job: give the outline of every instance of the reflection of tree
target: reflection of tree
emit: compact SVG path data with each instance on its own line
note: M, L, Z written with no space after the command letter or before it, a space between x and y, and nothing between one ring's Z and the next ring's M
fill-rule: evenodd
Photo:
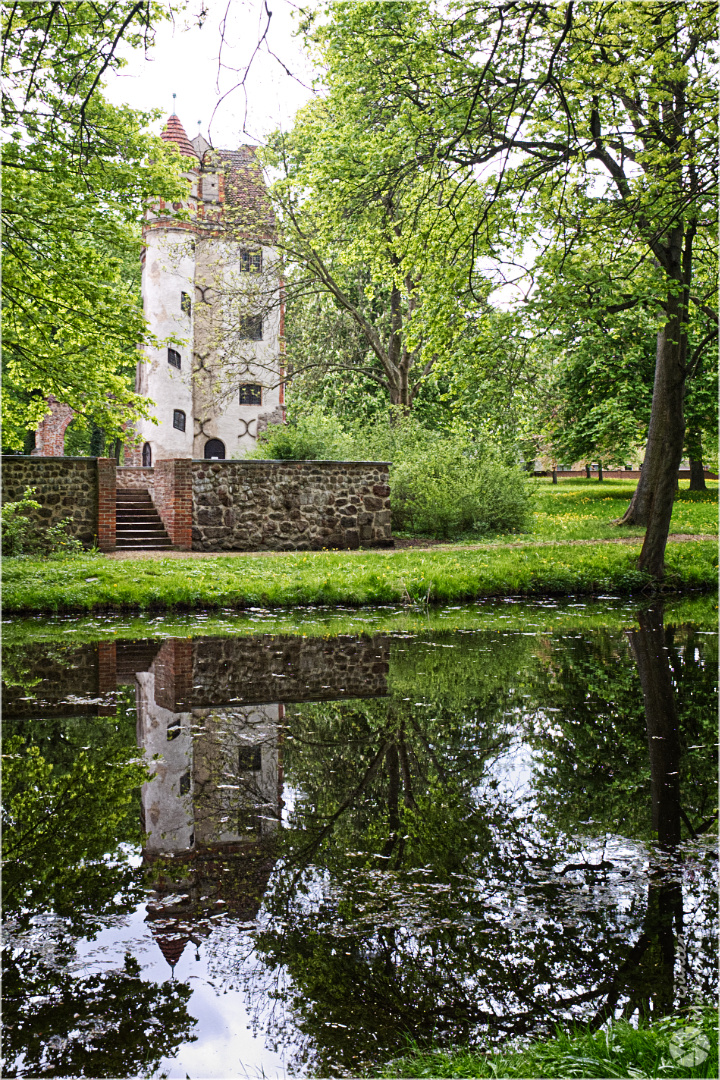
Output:
M158 986L140 979L140 965L128 954L122 967L104 973L77 976L42 961L36 952L29 950L8 959L3 977L5 1076L25 1076L120 1077L152 1074L165 1055L172 1055L181 1042L192 1040L193 1019L186 1010L191 989L185 985L166 982ZM12 1063L22 1055L21 1072Z
M539 752L542 768L535 773L533 782L539 806L560 825L573 832L584 822L588 836L614 831L638 839L651 840L656 830L652 820L651 761L648 756L643 688L621 633L602 629L583 635L569 634L552 642L552 647L542 651L531 682L532 694L539 707L530 722L531 740ZM676 736L681 752L679 772L684 795L684 836L694 836L694 829L706 825L716 793L716 775L714 722L716 695L716 645L713 637L699 636L693 628L667 628L664 641L666 665L663 677L675 697L678 722ZM629 636L636 641L649 614L640 614L641 629Z
M92 932L107 915L132 910L142 896L142 881L128 864L121 845L140 841L137 800L138 787L148 777L135 743L134 717L121 698L115 717L96 717L25 719L4 723L3 758L3 911L26 921L35 911L48 909L69 919L78 934Z
M623 807L637 797L638 783L614 793L612 778L629 779L628 770L647 761L647 745L639 725L642 706L631 656L620 635L599 634L596 652L570 644L566 678L564 649L555 649L544 679L527 677L533 699L521 698L523 676L504 668L508 637L488 649L487 670L498 657L501 677L467 679L468 648L431 657L430 646L444 640L438 634L423 653L407 642L408 658L390 672L394 696L388 701L303 706L290 709L284 773L296 796L266 907L267 920L257 942L265 964L289 974L289 986L277 988L305 1037L304 1051L321 1074L388 1057L409 1033L417 1040L454 1041L529 1033L572 1018L599 1019L619 1007L657 1011L672 1001L673 921L683 900L678 886L656 859L649 890L642 852L594 856L577 838L604 832L587 826L587 818L608 820L602 805L608 791L614 796L614 833L626 833ZM575 759L548 774L555 808L564 803L564 831L500 798L486 765L507 745L523 716L546 705L550 711L567 692L567 715L554 713L552 735L571 719L576 702L591 701L581 717L586 740L578 739ZM709 993L713 980L713 937L708 925L699 927L691 947L697 985ZM591 755L589 743L599 681L587 679L601 665L612 670ZM575 772L592 775L600 740L605 766L581 801ZM707 869L698 857L694 898L707 899ZM639 811L630 816L641 837L650 834ZM442 708L445 687L454 707ZM462 666L463 675L452 684L452 670ZM612 721L620 730L613 743Z

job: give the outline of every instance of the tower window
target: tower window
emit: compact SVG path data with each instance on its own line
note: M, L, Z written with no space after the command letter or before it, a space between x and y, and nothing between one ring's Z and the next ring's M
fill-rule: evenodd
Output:
M151 445L147 442L143 445L142 454L142 463L144 467L152 467L152 452Z
M178 430L184 432L186 429L186 413L180 410L173 410L173 427Z
M250 250L240 250L240 268L241 272L254 272L259 273L262 269L262 251L258 250L254 251Z
M183 313L189 316L191 315L191 299L189 294L185 292L181 292L181 309Z
M261 770L261 746L240 746L238 753L238 771L241 772Z
M181 356L179 352L172 348L168 348L167 355L169 365L179 369L181 368Z
M263 334L263 326L262 317L258 315L242 315L239 320L239 335L242 340L262 340Z
M242 384L239 389L239 405L262 405L262 387L257 384Z

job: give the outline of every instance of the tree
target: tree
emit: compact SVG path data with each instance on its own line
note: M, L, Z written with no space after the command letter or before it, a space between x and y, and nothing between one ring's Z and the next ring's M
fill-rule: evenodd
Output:
M395 188L411 184L418 168L456 169L454 184L434 189L445 207L459 206L469 190L482 188L483 202L467 240L474 252L489 242L517 251L519 243L561 240L569 251L575 234L564 218L567 206L582 211L583 233L620 250L640 243L645 261L658 265L659 285L655 299L662 316L658 331L653 399L643 475L624 521L648 525L639 565L661 578L678 466L683 450L685 381L696 357L687 350L691 305L710 320L707 337L717 334L715 311L693 282L697 250L712 246L716 221L716 97L712 79L711 52L715 38L715 4L661 0L650 3L491 4L484 0L438 12L426 4L334 5L326 37L345 63L347 94L363 93L370 84L384 116L401 116L407 137L403 160L386 162Z
M390 177L406 149L401 126L375 107L371 94L348 95L343 59L326 47L320 49L328 68L328 94L300 111L290 134L276 133L266 150L266 165L281 174L271 189L281 228L279 244L288 266L286 289L290 305L301 297L319 306L326 322L335 309L337 329L350 348L287 358L290 371L331 370L365 378L383 389L391 404L411 409L425 377L465 325L466 278L474 276L468 252L461 246L450 257L445 241L457 223L443 212L434 229L419 229L419 218L437 218L438 210L432 199L433 172L418 170L406 190L398 187ZM455 210L455 218L469 214L469 203Z
M134 274L125 271L140 258L143 209L150 195L179 200L187 194L179 154L144 129L153 115L110 105L102 95L102 77L123 64L117 52L120 41L139 47L151 42L153 23L163 16L159 5L131 0L99 3L21 2L5 6L3 18L3 119L5 127L3 205L2 209L4 266L3 339L5 444L17 449L46 412L49 393L71 406L84 422L91 419L117 438L125 422L146 411L147 403L131 389L137 346L148 338Z

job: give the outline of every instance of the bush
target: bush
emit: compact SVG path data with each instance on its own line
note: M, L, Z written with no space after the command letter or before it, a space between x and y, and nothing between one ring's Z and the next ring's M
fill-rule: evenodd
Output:
M20 500L4 504L0 512L2 533L2 547L4 556L45 553L57 556L78 554L84 550L81 542L68 535L67 528L70 522L69 518L61 520L51 527L42 527L28 515L35 511L41 509L41 505L32 497L36 494L36 489L28 486Z
M272 425L259 436L257 448L249 457L280 460L346 460L353 457L353 440L334 415L325 413L320 407L305 414L291 414L287 424Z
M391 496L393 529L446 539L465 533L514 532L527 526L530 510L531 481L517 467L504 464L493 451L479 446L462 428L443 433L425 428L413 415L407 416L399 409L390 409L384 422L358 424L347 430L336 417L317 408L309 412L295 416L285 425L274 426L260 437L255 457L288 460L382 460L391 462Z
M406 416L399 410L391 410L386 423L356 432L356 449L363 449L362 456L372 459L392 461L391 484L392 524L396 531L409 531L446 539L465 533L514 532L527 526L529 518L532 483L520 468L503 463L493 450L479 446L461 426L445 433L425 428L413 415Z
M441 441L434 447L396 465L393 470L391 485L393 527L401 531L408 530L445 539L465 533L515 532L527 525L530 507L530 489L527 480L518 468L507 467L490 456L474 456L473 450L457 440Z

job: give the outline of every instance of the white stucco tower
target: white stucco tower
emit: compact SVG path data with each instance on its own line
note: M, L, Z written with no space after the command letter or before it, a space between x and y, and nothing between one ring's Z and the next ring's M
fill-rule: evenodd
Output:
M137 426L142 442L143 464L150 465L163 458L241 458L255 445L259 430L283 420L283 311L278 254L274 242L274 219L253 147L229 151L213 149L200 134L190 141L176 114L168 119L162 138L176 144L188 161L189 199L168 206L161 199L146 212L142 274L143 308L154 342L145 348L137 369L136 390L151 399L154 420L140 421Z

